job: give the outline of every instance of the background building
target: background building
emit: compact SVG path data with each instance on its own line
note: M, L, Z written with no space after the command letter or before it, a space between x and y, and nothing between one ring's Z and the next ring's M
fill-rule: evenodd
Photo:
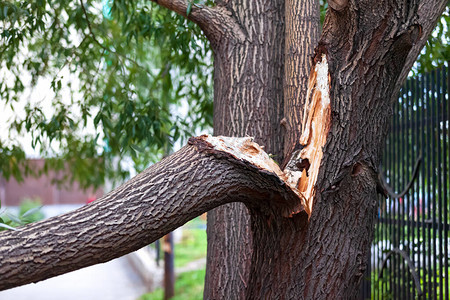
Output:
M48 174L37 177L29 176L24 178L24 181L19 183L13 178L7 179L0 177L0 194L1 206L19 206L24 199L39 199L43 205L79 205L86 204L90 200L103 196L103 189L99 189L95 190L91 189L85 190L81 189L78 183L68 184L67 183L59 185L53 181L59 177L57 172L49 170ZM31 159L29 162L31 166L37 170L41 169L44 165L45 159Z

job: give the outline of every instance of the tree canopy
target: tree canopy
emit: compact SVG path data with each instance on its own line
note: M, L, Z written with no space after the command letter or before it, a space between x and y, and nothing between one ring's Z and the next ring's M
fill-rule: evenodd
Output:
M9 133L8 139L0 139L0 172L3 177L21 179L23 174L33 173L26 165L26 155L20 137L28 133L32 134L31 144L47 159L46 168L64 169L70 166L69 179L76 180L84 186L101 185L106 178L125 178L128 173L121 163L125 159L131 159L138 172L170 150L173 144L193 134L197 128L203 129L212 127L212 55L207 40L196 25L173 12L147 1L90 1L39 0L35 1L0 1L0 92L2 110L15 112L7 122ZM421 56L416 71L421 72L450 59L448 41L449 9L447 9ZM51 111L45 109L43 100L33 91L45 81L50 82ZM188 9L193 6L214 5L213 1L189 1ZM321 1L323 12L327 7L326 1Z
M60 169L65 167L65 162L70 162L72 177L84 185L100 185L106 177L122 177L127 175L119 162L125 157L131 157L139 171L151 161L157 159L176 141L193 134L193 128L203 128L212 126L212 109L211 84L212 72L209 48L198 27L194 24L166 9L142 2L124 1L76 1L1 1L0 26L2 40L0 54L1 67L0 90L3 105L14 111L23 106L26 114L17 113L9 122L10 139L0 141L1 166L0 171L7 179L11 174L19 179L23 171L25 154L18 138L26 132L32 132L32 147L39 147L41 155L50 157L47 166ZM42 83L43 78L50 79L53 96L51 113L46 113L42 105L42 99L30 98L23 104L29 90ZM185 117L174 113L182 105L187 106ZM88 133L84 128L90 126L96 129ZM71 78L63 77L69 73Z

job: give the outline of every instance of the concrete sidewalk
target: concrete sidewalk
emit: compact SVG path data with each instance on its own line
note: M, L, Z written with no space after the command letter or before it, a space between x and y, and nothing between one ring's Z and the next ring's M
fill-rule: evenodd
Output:
M92 266L40 282L35 284L30 284L20 287L0 292L0 300L104 300L136 300L148 290L141 279L133 269L128 261L127 257L121 257L106 263Z

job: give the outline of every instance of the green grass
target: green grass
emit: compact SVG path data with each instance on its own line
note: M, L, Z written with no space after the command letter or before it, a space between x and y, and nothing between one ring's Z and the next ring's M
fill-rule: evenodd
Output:
M205 269L187 272L181 274L176 278L175 285L175 295L171 300L199 300L203 299L203 287L204 285ZM140 300L159 300L163 299L164 291L162 288L157 288L154 292L146 294L141 296Z
M174 246L175 262L175 268L183 267L190 262L206 257L207 243L205 225L207 223L199 218L197 218L185 224L181 241ZM175 296L172 300L192 300L203 299L203 292L205 273L204 267L203 269L181 273L175 280ZM159 288L154 291L141 296L140 300L161 300L164 296L164 288Z
M175 268L183 267L188 263L192 261L197 260L201 258L206 257L207 246L206 231L205 227L206 221L199 218L195 218L195 219L187 223L183 226L183 230L182 237L180 242L175 244L174 248L174 252L175 258L174 257ZM164 256L163 250L161 246L160 258L163 258Z
M207 242L206 237L206 229L199 229L188 229L183 231L183 235L180 243L176 244L174 248L175 260L175 267L181 267L192 261L205 257L206 255Z

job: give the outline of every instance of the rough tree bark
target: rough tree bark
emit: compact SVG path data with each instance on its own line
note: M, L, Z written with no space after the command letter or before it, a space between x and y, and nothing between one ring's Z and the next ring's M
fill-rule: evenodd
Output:
M187 146L146 170L123 185L100 199L73 212L22 227L16 231L0 232L0 267L1 273L0 290L38 281L98 263L105 262L145 246L162 237L193 218L216 207L230 202L241 201L250 207L258 207L263 214L274 215L274 218L287 217L292 210L302 210L302 204L298 196L290 186L284 183L279 168L260 147L248 138L224 140L229 142L225 148L220 146L220 140L203 136L196 138L191 138ZM238 147L233 151L233 145Z
M218 0L215 7L194 6L190 14L186 16L187 0L153 0L197 23L209 39L214 52L215 74L214 133L232 136L252 136L287 169L283 172L268 173L241 161L239 152L230 155L201 143L182 149L186 162L176 153L96 204L59 218L26 227L17 233L1 233L0 238L0 274L10 274L3 288L45 278L91 264L108 260L145 245L202 212L230 202L241 202L245 205L229 204L208 215L208 254L205 299L350 299L356 297L366 262L376 213L377 174L381 151L391 113L391 103L446 4L445 0L378 1L360 0L328 0L329 7L320 38L317 1L284 0ZM240 151L254 152L251 147L239 147ZM50 260L53 264L40 264Z
M205 298L304 298L313 299L341 297L354 298L365 267L365 258L373 232L374 216L376 208L376 174L383 142L391 112L390 104L445 5L445 1L377 1L329 1L330 7L313 63L321 61L324 53L329 66L328 88L331 102L327 118L322 118L320 122L329 122L321 134L326 143L309 143L310 136L304 132L317 118L314 105L321 102L316 99L306 99L309 84L311 98L317 85L311 77L309 82L303 79L310 74L310 66L304 58L313 55L312 46L317 47L319 14L316 1L294 1L285 1L285 57L281 58L278 52L262 60L274 62L261 68L265 74L268 67L278 68L279 61L284 61L284 78L270 76L266 83L260 83L261 72L246 63L235 64L232 59L223 60L217 58L245 57L247 61L261 61L246 43L226 39L215 48L215 106L221 114L215 114L215 131L221 134L232 135L250 134L277 155L276 159L286 165L293 152L309 147L288 166L296 171L315 172L314 180L303 179L304 190L309 193L311 207L317 203L310 220L266 220L254 211L250 211L252 228L250 235L245 208L237 205L220 208L208 217L208 263L205 293ZM271 31L279 20L260 14L252 15L247 1L219 1L219 6L228 9L246 34L246 41L256 47L273 43ZM284 110L281 116L271 113L254 116L248 112L263 96L256 99L250 95L242 95L242 91L252 91L256 81L261 93L276 94L276 106L282 97L277 88L282 83L284 88ZM270 141L280 138L269 129L280 125L284 132L284 149L272 148ZM254 7L266 8L267 3L263 1L252 1ZM229 127L235 120L244 121L240 127ZM235 74L248 74L241 83ZM282 45L282 35L277 35L276 45ZM248 257L251 253L252 260L249 273ZM262 134L256 129L263 128L271 124ZM282 3L274 1L273 5L281 8ZM226 86L223 82L240 83ZM242 19L241 14L253 16ZM313 155L316 165L311 166ZM277 11L272 6L267 11Z
M282 119L283 101L283 85L282 87L284 47L283 39L279 39L284 33L283 17L284 13L283 0L261 2L250 0L224 2L218 5L231 13L236 23L241 27L244 34L244 39L237 39L233 36L227 35L223 36L219 43L212 45L214 53L214 135L255 137L257 142L265 146L265 150L280 159L282 153L282 132L279 123ZM248 210L240 203L234 203L218 208L208 214L207 223L208 246L207 263L207 271L204 294L206 299L244 299L246 290L252 254L252 244Z

